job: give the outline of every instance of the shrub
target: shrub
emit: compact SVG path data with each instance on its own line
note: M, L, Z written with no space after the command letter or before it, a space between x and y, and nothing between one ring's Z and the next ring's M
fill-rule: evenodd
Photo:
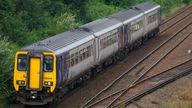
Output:
M6 101L8 103L12 103L15 98L13 98L14 96L13 85L12 80L13 82L13 69L14 65L13 64L15 51L19 48L16 45L12 44L11 43L7 41L7 39L0 37L0 85L1 85L0 89L0 93L3 98L3 101Z
M113 13L114 13L120 10L120 8L110 5L107 5L103 3L98 1L99 0L89 0L87 4L86 3L85 12L86 13L85 18L86 22L89 22L97 19L100 18L110 15Z

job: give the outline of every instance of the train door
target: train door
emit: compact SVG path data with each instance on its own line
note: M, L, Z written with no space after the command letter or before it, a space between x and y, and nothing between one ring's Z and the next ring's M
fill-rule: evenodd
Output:
M43 58L43 57L39 55L37 57L37 55L35 56L29 55L28 60L29 60L28 64L29 62L28 76L27 74L28 78L28 89L33 90L41 90L42 88L42 62L41 62Z
M40 79L40 65L41 61L40 63L40 58L30 58L30 75L28 76L30 76L29 80L30 78L29 83L29 87L32 89L39 89L40 87L39 81Z

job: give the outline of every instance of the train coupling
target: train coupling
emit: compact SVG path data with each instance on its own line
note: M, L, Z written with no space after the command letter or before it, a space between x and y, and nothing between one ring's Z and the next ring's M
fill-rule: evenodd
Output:
M31 99L35 99L38 98L37 91L31 91L30 93L30 97Z

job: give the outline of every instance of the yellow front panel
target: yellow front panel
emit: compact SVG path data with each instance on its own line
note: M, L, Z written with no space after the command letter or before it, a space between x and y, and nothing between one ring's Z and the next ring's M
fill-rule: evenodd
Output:
M15 82L13 82L15 90L18 91L19 91L19 85L17 84L16 83L17 80L22 80L26 82L26 77L27 76L26 71L19 71L17 70L18 64L17 66L18 60L17 62L18 58L18 55L21 54L27 54L27 52L19 51L16 53L15 60L14 73L14 80L13 81ZM24 86L26 86L26 83L25 84Z
M40 58L30 58L30 75L29 88L34 89L39 89L40 87L40 68L41 64L40 66L41 61Z
M44 55L52 55L54 57L54 61L53 72L43 72L43 81L52 81L53 82L53 86L50 87L50 91L53 92L54 92L54 90L56 86L56 57L54 53L52 53L44 52ZM44 87L46 87L45 84Z

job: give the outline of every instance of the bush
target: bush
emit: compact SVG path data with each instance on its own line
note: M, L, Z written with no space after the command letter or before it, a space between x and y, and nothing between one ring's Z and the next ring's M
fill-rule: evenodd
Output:
M68 6L64 4L62 0L55 1L49 0L41 0L37 1L31 0L11 0L13 1L5 0L0 0L0 34L8 39L22 46L36 42L44 38L45 37L51 36L77 26L79 24L75 22L76 14L76 13L70 10ZM63 22L60 22L62 18ZM51 32L53 33L48 33Z
M51 20L50 18L49 26L43 29L35 30L34 30L30 32L29 31L28 38L24 41L28 43L25 44L30 44L46 38L50 37L62 32L78 27L80 24L75 21L75 15L73 15L70 13L64 13L59 16L55 17L54 16Z
M89 22L97 19L100 18L110 15L113 13L117 12L121 9L119 8L111 5L107 5L97 0L89 0L85 7L85 14L86 12L85 18L85 22Z
M13 83L12 84L13 78L13 69L14 65L13 64L15 51L19 48L13 44L11 44L11 43L7 41L7 39L0 37L0 86L1 84L0 91L1 97L3 97L3 101L7 102L8 103L12 103L15 98L14 99Z
M188 4L192 3L192 1L190 0L182 0L183 3Z

